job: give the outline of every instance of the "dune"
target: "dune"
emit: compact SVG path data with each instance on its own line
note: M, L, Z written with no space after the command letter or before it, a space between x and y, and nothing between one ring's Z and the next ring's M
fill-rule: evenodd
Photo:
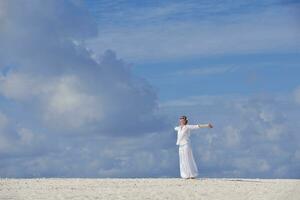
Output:
M39 199L52 200L65 199L103 199L108 200L127 199L132 200L137 199L141 200L146 199L169 199L173 200L192 199L205 199L209 200L216 199L229 200L254 199L273 200L277 199L288 200L300 200L300 179L245 179L213 178L184 179L176 178L105 178L101 179L91 178L49 178L27 179L14 179L2 178L0 181L0 200L32 200Z

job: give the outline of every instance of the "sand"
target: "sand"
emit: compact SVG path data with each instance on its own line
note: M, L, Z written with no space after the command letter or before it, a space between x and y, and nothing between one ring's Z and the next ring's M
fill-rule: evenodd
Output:
M125 199L132 200L137 199L141 200L146 199L171 199L169 200L195 199L199 200L204 199L210 200L214 199L227 200L233 200L250 199L257 200L261 199L266 200L273 200L277 199L284 200L300 200L300 179L229 179L205 178L191 179L187 180L178 178L143 178L119 179L115 178L99 179L63 178L20 179L2 179L0 181L0 200L6 200L10 199L17 200L27 200L44 199L48 200L53 199L57 200L62 199L76 199L80 200L87 199L101 199L110 200Z

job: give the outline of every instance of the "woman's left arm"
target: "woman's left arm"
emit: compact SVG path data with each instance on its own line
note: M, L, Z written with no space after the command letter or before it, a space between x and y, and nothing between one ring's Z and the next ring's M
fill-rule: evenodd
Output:
M209 122L208 124L204 124L190 125L186 125L188 129L195 130L193 129L206 128L212 128L213 127Z

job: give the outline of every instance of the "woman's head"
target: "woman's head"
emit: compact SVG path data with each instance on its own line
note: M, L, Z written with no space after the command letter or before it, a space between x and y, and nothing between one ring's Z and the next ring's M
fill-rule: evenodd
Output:
M179 120L180 125L186 125L188 122L188 120L186 116L184 115L180 117Z

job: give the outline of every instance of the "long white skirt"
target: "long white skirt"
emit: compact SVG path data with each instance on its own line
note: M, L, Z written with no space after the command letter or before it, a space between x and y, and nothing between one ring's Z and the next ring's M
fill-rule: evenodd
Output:
M191 145L192 144L188 143L184 145L179 145L179 155L180 173L181 177L184 178L194 177L198 176L198 171L197 166L195 162L192 150Z

